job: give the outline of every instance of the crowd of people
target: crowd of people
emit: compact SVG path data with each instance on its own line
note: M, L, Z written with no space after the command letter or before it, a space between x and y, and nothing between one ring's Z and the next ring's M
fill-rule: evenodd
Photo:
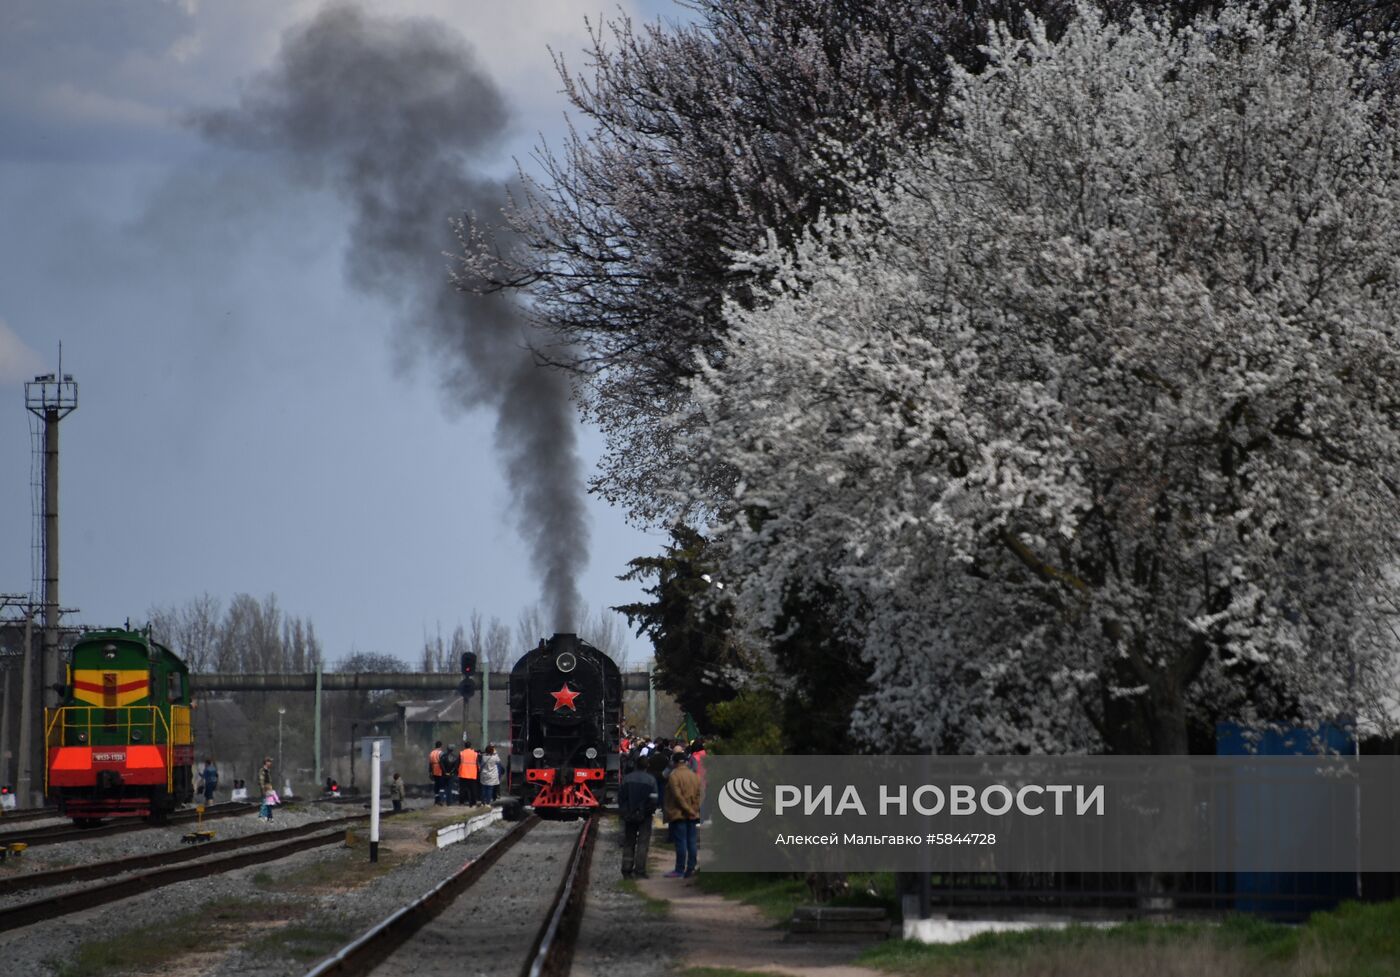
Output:
M670 842L675 848L675 867L665 878L691 878L698 872L698 830L701 819L700 810L705 790L705 745L699 740L688 743L682 740L650 739L639 741L628 737L624 757L624 775L619 786L617 806L623 827L621 872L625 878L647 878L647 860L656 815L659 810Z
M705 747L701 740L639 738L625 730L622 739L622 773L616 805L623 825L621 873L625 878L646 878L648 855L658 813L675 851L675 866L666 878L691 878L698 872L698 833L705 790ZM495 801L506 768L493 743L478 752L465 737L460 750L437 740L428 756L428 772L433 782L435 806L490 804ZM277 800L272 773L272 759L267 757L258 771L259 817L270 821ZM210 803L219 780L216 766L210 757L200 773L205 804ZM401 811L406 787L400 773L394 771L387 789L395 811ZM338 785L328 779L327 793L338 794Z
M505 767L493 744L488 744L481 752L474 749L470 740L464 738L461 749L437 741L428 756L428 772L433 781L435 806L490 804L495 800Z
M617 804L623 827L622 875L628 878L646 878L649 848L658 813L675 851L675 866L666 878L691 878L698 872L698 833L705 790L705 746L701 740L639 738L624 729L621 743L623 756ZM428 770L434 784L435 805L493 803L506 769L493 744L478 752L467 739L459 750L437 741L428 756Z

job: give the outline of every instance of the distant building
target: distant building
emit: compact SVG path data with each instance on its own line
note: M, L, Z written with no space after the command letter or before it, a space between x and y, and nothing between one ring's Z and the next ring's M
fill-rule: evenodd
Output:
M436 740L460 746L464 732L476 748L483 746L481 731L482 694L478 692L467 704L465 726L461 698L454 694L438 698L395 701L392 711L375 716L370 725L375 735L389 735L403 744L405 757L423 757L423 771L412 770L412 760L399 761L401 771L407 780L415 782L426 773L426 758ZM488 741L497 744L498 751L508 751L509 739L508 691L504 688L490 690Z

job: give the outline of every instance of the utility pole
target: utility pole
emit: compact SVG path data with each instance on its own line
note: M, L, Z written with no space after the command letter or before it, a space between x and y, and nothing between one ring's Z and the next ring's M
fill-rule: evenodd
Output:
M278 774L286 779L286 775L283 766L283 718L286 712L285 706L278 706L278 757L277 764Z
M31 615L30 594L0 594L0 610L18 609L25 613L24 648L20 660L21 667L16 680L12 680L11 672L16 670L8 665L4 668L3 691L0 695L0 781L12 788L17 798L25 796L18 788L20 775L27 765L26 756L30 746L28 722L32 705L28 700L32 675L29 620ZM9 730L12 718L17 712L21 719L19 726L19 745L16 751L10 740ZM4 626L15 627L19 619L8 617L1 622ZM12 757L16 760L13 772L9 764ZM11 701L12 694L16 702Z
M314 773L316 790L320 790L322 783L322 769L321 760L322 754L321 731L322 668L322 663L318 655L316 666L316 674L314 713Z
M489 703L491 690L490 683L490 663L482 671L481 712L481 736L477 747L482 750L490 744L489 731Z
M34 790L33 777L35 747L43 740L42 713L34 707L34 678L35 674L33 640L33 607L30 603L26 608L24 631L24 652L21 675L20 725L16 799L17 806L22 807L36 806L32 795Z
M3 669L3 679L0 688L0 784L11 784L9 762L10 753L9 732L11 711L10 706L11 669L6 665Z
M654 659L647 661L647 691L648 713L648 736L653 738L656 734L656 706L655 683L653 671L654 667Z

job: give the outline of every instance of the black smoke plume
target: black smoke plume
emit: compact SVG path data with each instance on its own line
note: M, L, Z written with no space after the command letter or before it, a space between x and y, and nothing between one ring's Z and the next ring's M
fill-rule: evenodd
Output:
M473 175L474 168L499 151L510 119L503 99L465 41L443 23L425 19L382 19L352 5L334 4L286 35L273 67L251 81L236 108L200 113L192 121L209 140L282 159L297 182L331 185L353 213L346 277L357 287L401 302L408 320L449 356L442 361L448 388L463 406L489 405L499 412L494 436L519 507L520 521L542 581L543 599L558 630L573 630L580 604L576 578L586 562L587 528L574 416L568 382L558 372L535 364L522 314L509 298L466 295L452 287L445 253L456 244L451 221L466 214L478 220L500 214L504 187Z

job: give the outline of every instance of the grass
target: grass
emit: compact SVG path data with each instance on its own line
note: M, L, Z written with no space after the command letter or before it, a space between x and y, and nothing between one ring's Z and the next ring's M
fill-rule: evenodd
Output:
M167 964L211 946L221 952L229 947L247 944L257 956L278 956L311 963L347 942L354 934L333 925L303 923L304 910L291 900L268 901L265 896L256 902L235 898L214 901L190 913L98 942L81 945L69 963L52 963L60 977L92 977L129 972L160 972ZM263 868L252 874L252 886L265 892L294 896L328 889L356 887L388 871L405 860L381 845L379 862L369 864L363 844L353 849L340 849L324 860L317 860L280 874ZM255 941L248 942L250 926L265 924Z
M804 877L783 873L714 873L701 871L694 879L703 892L719 895L754 906L775 922L790 919L795 906L812 904L813 900ZM888 909L893 919L898 911L893 873L853 873L846 876L851 891L834 899L827 905L836 906L880 906Z
M655 898L644 893L635 880L628 878L622 878L617 880L617 889L642 900L644 911L650 915L659 916L666 916L669 912L670 904L667 900Z
M309 964L327 956L347 943L355 934L346 929L321 923L311 925L294 922L261 935L253 945L254 952L261 957L273 956L284 959L289 957Z
M1400 972L1400 902L1377 904L1346 904L1334 912L1318 913L1300 927L1271 923L1247 917L1232 918L1219 925L1204 923L1131 923L1109 928L1076 927L982 935L958 944L933 945L894 940L866 951L859 962L880 969L923 977L1118 977L1123 974L1149 974L1153 977L1391 977Z
M372 863L367 860L367 848L358 844L355 848L343 848L335 850L327 858L315 860L290 871L273 876L262 870L254 875L253 881L261 890L273 892L306 892L323 890L329 888L353 888L364 884L388 872L405 861L404 855L393 852L384 845L379 846L379 862Z
M270 907L246 900L231 898L212 902L193 912L100 941L82 944L71 961L54 965L59 977L91 977L131 971L157 971L169 962L211 945L220 949L226 947L230 934L243 935L250 924L280 920L289 910L285 907Z
M210 948L217 953L246 940L250 927L263 923L269 927L251 944L254 954L310 962L321 958L348 941L354 934L334 926L302 924L296 921L281 925L289 916L298 916L301 910L289 905L223 898L196 911L98 942L83 944L70 962L54 965L59 977L92 977L131 972L158 972L174 961Z
M778 921L790 918L794 906L810 901L810 895L804 881L790 874L752 873L718 873L702 871L694 877L697 886L703 891L754 906L771 919Z

